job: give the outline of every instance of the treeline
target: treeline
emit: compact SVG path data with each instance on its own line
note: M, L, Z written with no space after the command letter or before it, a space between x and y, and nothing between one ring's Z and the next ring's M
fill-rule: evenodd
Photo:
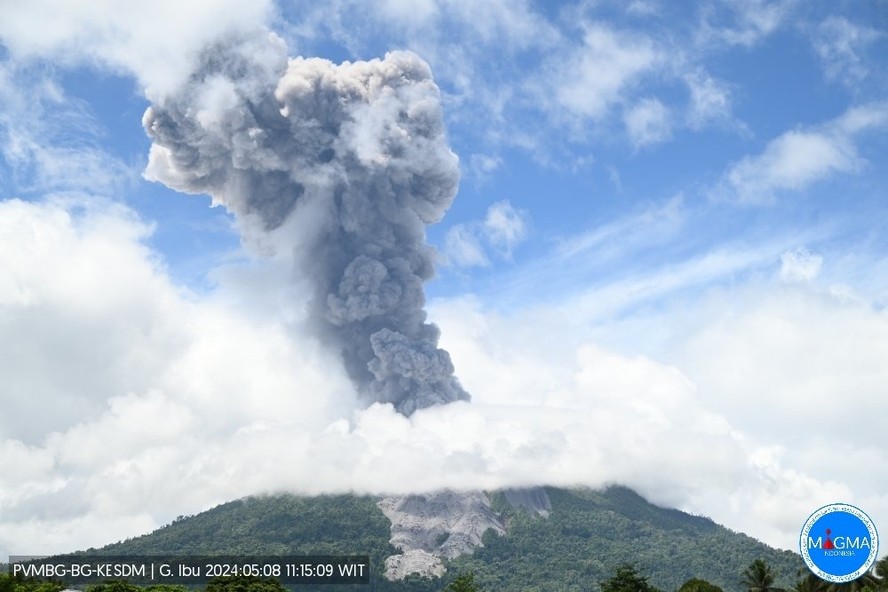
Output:
M243 576L239 577L217 578L210 580L204 588L205 592L286 592L285 588L277 580ZM7 574L0 574L0 592L61 592L67 588L64 582L56 580L46 581ZM156 584L142 587L122 580L112 580L99 584L87 585L84 592L193 592L184 585Z
M112 580L97 584L88 585L82 589L86 592L194 592L199 589L205 592L288 592L287 588L277 579L247 576L215 577L202 588L191 588L181 585L159 584L140 586L124 580ZM439 579L418 579L412 582L389 582L385 580L371 580L371 584L361 585L301 585L294 588L300 592L333 592L337 590L372 591L387 591L396 585L398 589L436 592L444 590L448 592L476 592L480 590L474 582L474 576L470 574L456 574ZM62 592L70 589L63 580L44 580L12 575L8 573L0 573L0 592Z
M888 555L876 563L872 570L856 580L842 584L831 583L818 578L809 572L805 574L800 571L793 587L787 589L774 586L778 573L762 559L755 560L738 576L743 592L888 592ZM616 568L612 576L596 585L587 583L581 590L588 591L598 589L602 592L665 592L650 583L649 577L640 573L635 565L623 564ZM245 576L215 578L210 580L203 590L207 592L288 592L277 579ZM423 580L419 587L407 589L452 592L499 592L497 588L490 588L477 581L474 572L465 572L440 580ZM0 572L0 592L61 592L67 588L62 581L44 581ZM193 592L184 586L177 585L157 584L143 587L124 581L109 581L104 583L86 586L85 592ZM676 592L725 592L721 587L706 580L694 577L687 580L678 588ZM379 587L374 583L350 587L355 590L383 590L387 588L385 582ZM538 592L541 588L531 585L523 588L524 592Z
M500 592L585 592L606 578L630 557L635 567L649 578L652 584L663 590L676 590L688 580L701 576L726 591L734 592L741 589L740 573L756 559L763 558L778 575L773 585L786 589L793 585L795 574L805 567L800 555L791 552L775 550L752 538L729 530L706 518L652 505L629 488L612 487L603 491L547 488L553 509L545 519L512 508L500 493L491 495L492 507L508 523L508 535L501 537L489 530L483 538L484 547L476 549L472 555L455 558L448 566L458 572L472 572L483 589Z
M825 581L806 570L797 571L794 585L789 588L782 588L775 585L778 573L762 559L755 559L739 576L742 592L888 592L888 555L876 563L873 569L854 581L838 584ZM617 569L613 577L600 584L601 592L664 592L649 583L648 578L640 574L633 565L625 564ZM678 588L677 592L724 592L721 587L700 578L690 578Z

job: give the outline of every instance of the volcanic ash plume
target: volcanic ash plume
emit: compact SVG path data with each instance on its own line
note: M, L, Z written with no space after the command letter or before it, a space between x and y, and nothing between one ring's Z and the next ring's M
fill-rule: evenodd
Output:
M153 142L146 175L182 192L205 193L234 213L247 242L299 245L294 260L315 288L311 314L323 333L340 351L348 373L366 398L392 404L406 416L420 408L469 398L454 376L449 353L438 347L439 329L425 320L423 282L433 275L432 251L425 241L425 226L439 220L454 198L459 180L458 161L446 144L438 91L427 64L410 52L390 52L384 59L336 65L323 59L286 58L286 46L272 34L263 33L219 44L204 51L187 83L172 95L157 98L142 121Z

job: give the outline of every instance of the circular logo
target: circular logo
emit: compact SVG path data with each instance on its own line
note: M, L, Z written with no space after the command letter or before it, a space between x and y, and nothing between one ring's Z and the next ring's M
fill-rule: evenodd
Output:
M819 578L834 583L843 583L852 581L862 576L875 562L878 552L878 534L872 521L866 513L854 506L842 503L825 505L812 513L803 526L800 536L800 553L809 569Z

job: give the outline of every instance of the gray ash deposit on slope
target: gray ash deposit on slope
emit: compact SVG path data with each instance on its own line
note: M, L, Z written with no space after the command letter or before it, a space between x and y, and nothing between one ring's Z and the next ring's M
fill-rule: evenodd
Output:
M320 334L340 352L346 369L362 395L370 401L390 402L404 415L429 406L470 398L457 381L449 354L438 346L439 328L427 321L423 285L433 274L433 252L425 241L425 225L439 221L455 196L459 180L458 159L446 143L438 89L425 62L410 52L391 52L384 59L336 65L324 59L287 58L285 44L273 34L264 31L223 40L203 51L189 80L173 94L156 98L142 120L153 142L146 176L183 192L205 194L234 213L246 243L290 249L299 275L310 280L314 290L310 316Z
M444 490L432 493L383 498L377 505L391 522L391 542L401 553L388 557L385 563L385 576L392 581L414 574L425 577L441 576L445 570L442 559L450 559L473 552L476 547L483 546L482 537L488 529L500 535L506 534L507 525L491 506L490 497L484 492L459 492ZM551 509L551 502L544 488L504 489L505 500L514 508L547 518Z

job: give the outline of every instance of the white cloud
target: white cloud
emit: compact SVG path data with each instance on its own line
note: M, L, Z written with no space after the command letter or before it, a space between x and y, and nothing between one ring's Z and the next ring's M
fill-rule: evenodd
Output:
M626 91L641 75L655 66L661 57L648 40L617 31L603 24L591 23L584 26L583 45L575 49L557 65L555 79L547 82L546 90L554 89L556 99L559 106L568 109L572 114L596 120L603 118L614 104L621 101Z
M469 300L437 304L432 312L444 329L444 344L453 354L463 382L485 403L531 405L543 412L559 404L573 410L574 422L586 422L579 410L587 407L594 417L587 426L619 444L613 449L596 441L587 457L662 502L679 505L785 548L793 548L800 524L813 509L840 498L868 503L867 509L880 520L888 519L888 504L879 497L888 485L888 456L878 449L876 435L885 431L879 387L888 378L879 360L888 354L888 316L867 306L834 298L805 285L791 288L755 279L661 305L652 313L600 318L569 302L505 316L485 311ZM671 430L685 427L707 443L684 451L684 437ZM606 466L610 454L622 449L625 465L618 468ZM630 435L622 438L601 425L611 422L626 429ZM648 481L665 472L674 476L672 486ZM719 461L710 466L703 451L714 445ZM646 448L655 458L636 458L634 448ZM668 464L669 469L648 467L647 461ZM577 365L564 363L576 355Z
M497 171L503 164L502 158L498 156L486 154L472 154L469 159L469 172L477 181L484 181Z
M124 72L135 74L150 96L162 95L178 85L189 72L191 58L209 42L221 35L235 31L255 29L265 23L271 9L270 1L262 0L247 3L234 0L200 0L184 3L173 0L162 0L146 4L128 4L123 8L113 0L97 0L62 2L51 0L35 0L30 2L4 3L0 20L0 40L19 58L34 56L51 59L57 64L77 65L101 63Z
M473 31L484 44L497 43L523 49L530 47L550 44L559 37L555 30L534 8L532 4L526 0L492 0L483 4L469 0L446 0L438 3L452 13L456 21Z
M444 253L447 264L462 267L488 266L490 263L480 239L473 226L465 224L458 224L449 229L445 236Z
M729 169L714 192L715 196L749 204L769 203L782 192L803 190L816 182L838 173L849 173L859 170L865 161L858 155L855 136L864 132L884 127L888 121L888 108L883 104L876 103L850 109L840 117L818 128L810 130L792 130L784 133L771 141L760 155L743 158Z
M411 29L420 29L432 23L439 17L441 9L438 2L431 0L406 1L401 0L385 0L377 4L381 18L403 24Z
M709 306L700 308L699 330L690 333L669 358L685 370L706 396L707 403L743 430L749 440L768 444L778 453L767 461L770 485L759 490L756 511L762 524L789 532L798 526L798 517L820 505L841 499L864 504L880 523L888 519L888 505L882 495L888 485L883 476L888 474L888 455L880 448L878 435L887 429L882 392L887 371L881 361L888 352L888 316L867 304L836 297L807 286L798 284L781 290L766 290L749 286L712 300Z
M842 434L841 443L857 447L873 445L872 434L888 428L884 414L878 412L882 399L878 393L888 371L880 361L888 352L888 316L864 303L850 301L817 291L816 287L799 284L783 290L748 290L733 295L737 303L728 313L717 313L714 309L701 311L702 316L712 319L687 341L684 368L712 395L712 402L756 437L767 437L784 444L800 462L807 453L807 447L822 441L825 434ZM860 417L866 417L874 432L855 429ZM849 458L849 471L860 469ZM804 461L812 466L817 462L813 457ZM765 405L769 413L756 413Z
M72 349L111 340L111 346L79 359L62 350L51 358L44 347L25 347L13 367L4 368L4 377L30 386L27 408L7 407L0 445L4 451L0 487L0 546L6 553L25 548L51 552L98 544L144 532L180 514L197 511L226 499L267 490L324 491L406 491L443 487L496 487L512 483L601 484L607 479L624 481L652 491L673 491L675 476L685 470L687 454L653 453L640 444L662 438L674 443L673 450L691 450L708 439L706 469L722 472L737 452L731 441L719 441L724 422L701 412L695 429L671 420L679 407L686 418L694 390L679 372L645 359L626 360L590 345L577 350L578 359L546 384L530 374L535 350L505 348L478 326L481 356L466 366L468 386L479 390L476 403L423 410L409 420L380 405L351 415L354 402L342 373L315 345L278 324L260 323L214 301L195 301L178 295L141 243L145 228L117 208L90 207L81 218L73 218L61 204L30 204L14 201L4 203L0 218L7 225L31 227L34 231L1 235L21 248L14 256L32 265L4 265L10 272L2 284L5 307L15 307L17 324L2 331L19 346L26 335L38 346L54 341ZM68 414L49 426L28 415L86 395L93 404L88 413ZM72 372L62 390L36 382L35 363L53 363L53 373ZM28 444L16 435L21 422L28 423ZM675 467L665 482L652 467ZM60 277L60 268L81 280L77 285ZM43 318L63 319L49 327L42 326ZM98 393L84 377L105 386ZM509 381L490 381L495 377L513 376ZM116 331L130 339L112 339ZM511 364L521 362L521 374Z
M669 110L656 98L647 98L638 102L624 114L624 120L630 140L636 148L659 143L668 140L671 135L671 122Z
M332 39L342 44L356 57L388 51L393 45L416 52L431 64L436 80L442 88L448 118L474 127L479 136L492 143L521 144L520 134L509 126L496 126L507 121L505 112L527 102L520 89L536 76L534 71L518 64L518 56L537 56L557 49L564 42L560 30L527 0L496 0L480 3L463 0L432 0L419 3L392 0L382 3L363 0L335 0L323 3L296 0L291 5L300 23L296 26L282 25L293 47L304 48L320 40Z
M507 259L511 257L513 249L526 239L528 228L528 215L525 211L514 208L508 200L503 200L493 204L489 207L484 220L458 224L449 229L445 236L444 255L448 264L463 267L486 266L490 265L490 256L494 254L501 258Z
M660 14L661 9L659 2L650 0L632 0L626 7L626 12L633 15L644 17Z
M851 172L858 168L859 162L854 148L840 139L816 132L790 131L771 141L761 156L744 159L732 168L727 175L727 183L735 191L739 201L749 203L766 202L772 199L777 190L801 190L813 183L837 172Z
M131 166L110 155L100 148L102 132L83 102L67 96L47 73L34 73L8 62L0 62L0 101L5 107L0 113L0 153L12 174L12 182L7 184L6 191L34 191L43 192L58 191L112 194L137 177L137 171Z
M745 2L733 2L729 0L718 0L705 4L702 11L702 21L699 33L701 40L705 43L717 42L732 45L753 46L776 31L790 17L795 0L772 1L764 0L749 0Z
M539 162L555 168L578 159L577 148L564 142L565 134L578 145L590 145L623 125L622 115L651 93L646 86L685 81L692 94L685 117L676 118L685 107L674 105L661 96L657 100L674 116L669 128L681 125L696 129L730 121L730 97L725 84L707 75L702 65L704 50L674 41L688 33L662 19L649 19L663 7L660 2L637 2L626 5L627 18L603 19L595 2L563 5L552 13L524 0L500 0L484 3L444 0L419 3L415 11L409 3L393 0L381 4L354 0L338 0L321 5L300 1L296 5L301 25L290 28L291 46L303 48L328 34L357 57L389 49L392 43L413 50L429 62L444 94L445 112L450 123L459 125L460 134L484 145L486 152L496 153L506 146L527 150ZM639 124L634 127L634 141L659 142L669 136L666 126L648 127ZM380 37L390 41L388 45L380 46ZM757 23L755 16L742 17ZM587 149L580 158L590 158Z
M685 75L684 80L688 87L690 94L690 102L687 115L688 123L692 128L697 129L709 123L716 121L728 121L731 117L731 93L725 84L714 79L703 71L697 71Z
M298 316L283 323L281 311L264 303L301 298L291 291L274 299L275 284L243 285L230 273L216 294L201 299L176 289L143 241L150 228L117 205L7 202L0 203L0 303L14 314L4 316L4 386L9 393L0 434L0 552L26 548L49 552L102 544L144 532L180 515L253 492L286 490L309 493L340 491L395 492L443 487L487 488L543 482L556 485L626 483L657 501L703 514L790 548L800 521L825 496L872 499L874 516L888 515L874 494L887 484L872 479L872 455L823 476L817 459L800 453L796 439L817 447L820 434L839 429L851 454L872 444L866 432L852 432L860 411L879 425L879 411L888 323L882 312L803 291L777 292L755 286L722 300L717 293L694 304L694 323L665 328L662 323L685 323L690 316L665 309L661 318L643 320L645 341L664 331L676 339L656 355L623 352L600 341L600 335L627 332L613 325L606 332L574 302L502 315L471 299L438 302L430 309L473 402L422 410L408 419L379 404L361 411L337 361L303 333ZM52 414L73 401L86 402L79 412ZM839 392L843 406L831 406Z
M879 38L879 33L874 29L852 23L844 17L832 16L822 22L813 33L812 41L815 50L823 65L827 79L839 81L849 86L857 85L868 76L869 71L865 57L867 46Z
M511 255L512 250L526 238L528 229L527 224L528 216L525 211L514 208L508 200L503 200L493 204L489 207L483 223L483 232L486 239L500 254L507 257Z
M214 301L197 301L172 285L152 252L142 244L150 229L121 207L98 201L30 203L11 199L0 203L0 294L4 404L0 427L4 471L0 479L0 547L6 552L40 547L54 552L111 541L108 537L131 536L168 518L168 511L193 511L242 493L229 472L248 472L249 466L219 462L256 428L284 423L298 435L305 425L327 424L354 405L352 392L338 365L309 340L294 341L287 326L256 319Z
M781 257L780 280L787 282L808 282L816 278L820 272L823 259L821 256L812 253L804 248L799 248L785 252Z

